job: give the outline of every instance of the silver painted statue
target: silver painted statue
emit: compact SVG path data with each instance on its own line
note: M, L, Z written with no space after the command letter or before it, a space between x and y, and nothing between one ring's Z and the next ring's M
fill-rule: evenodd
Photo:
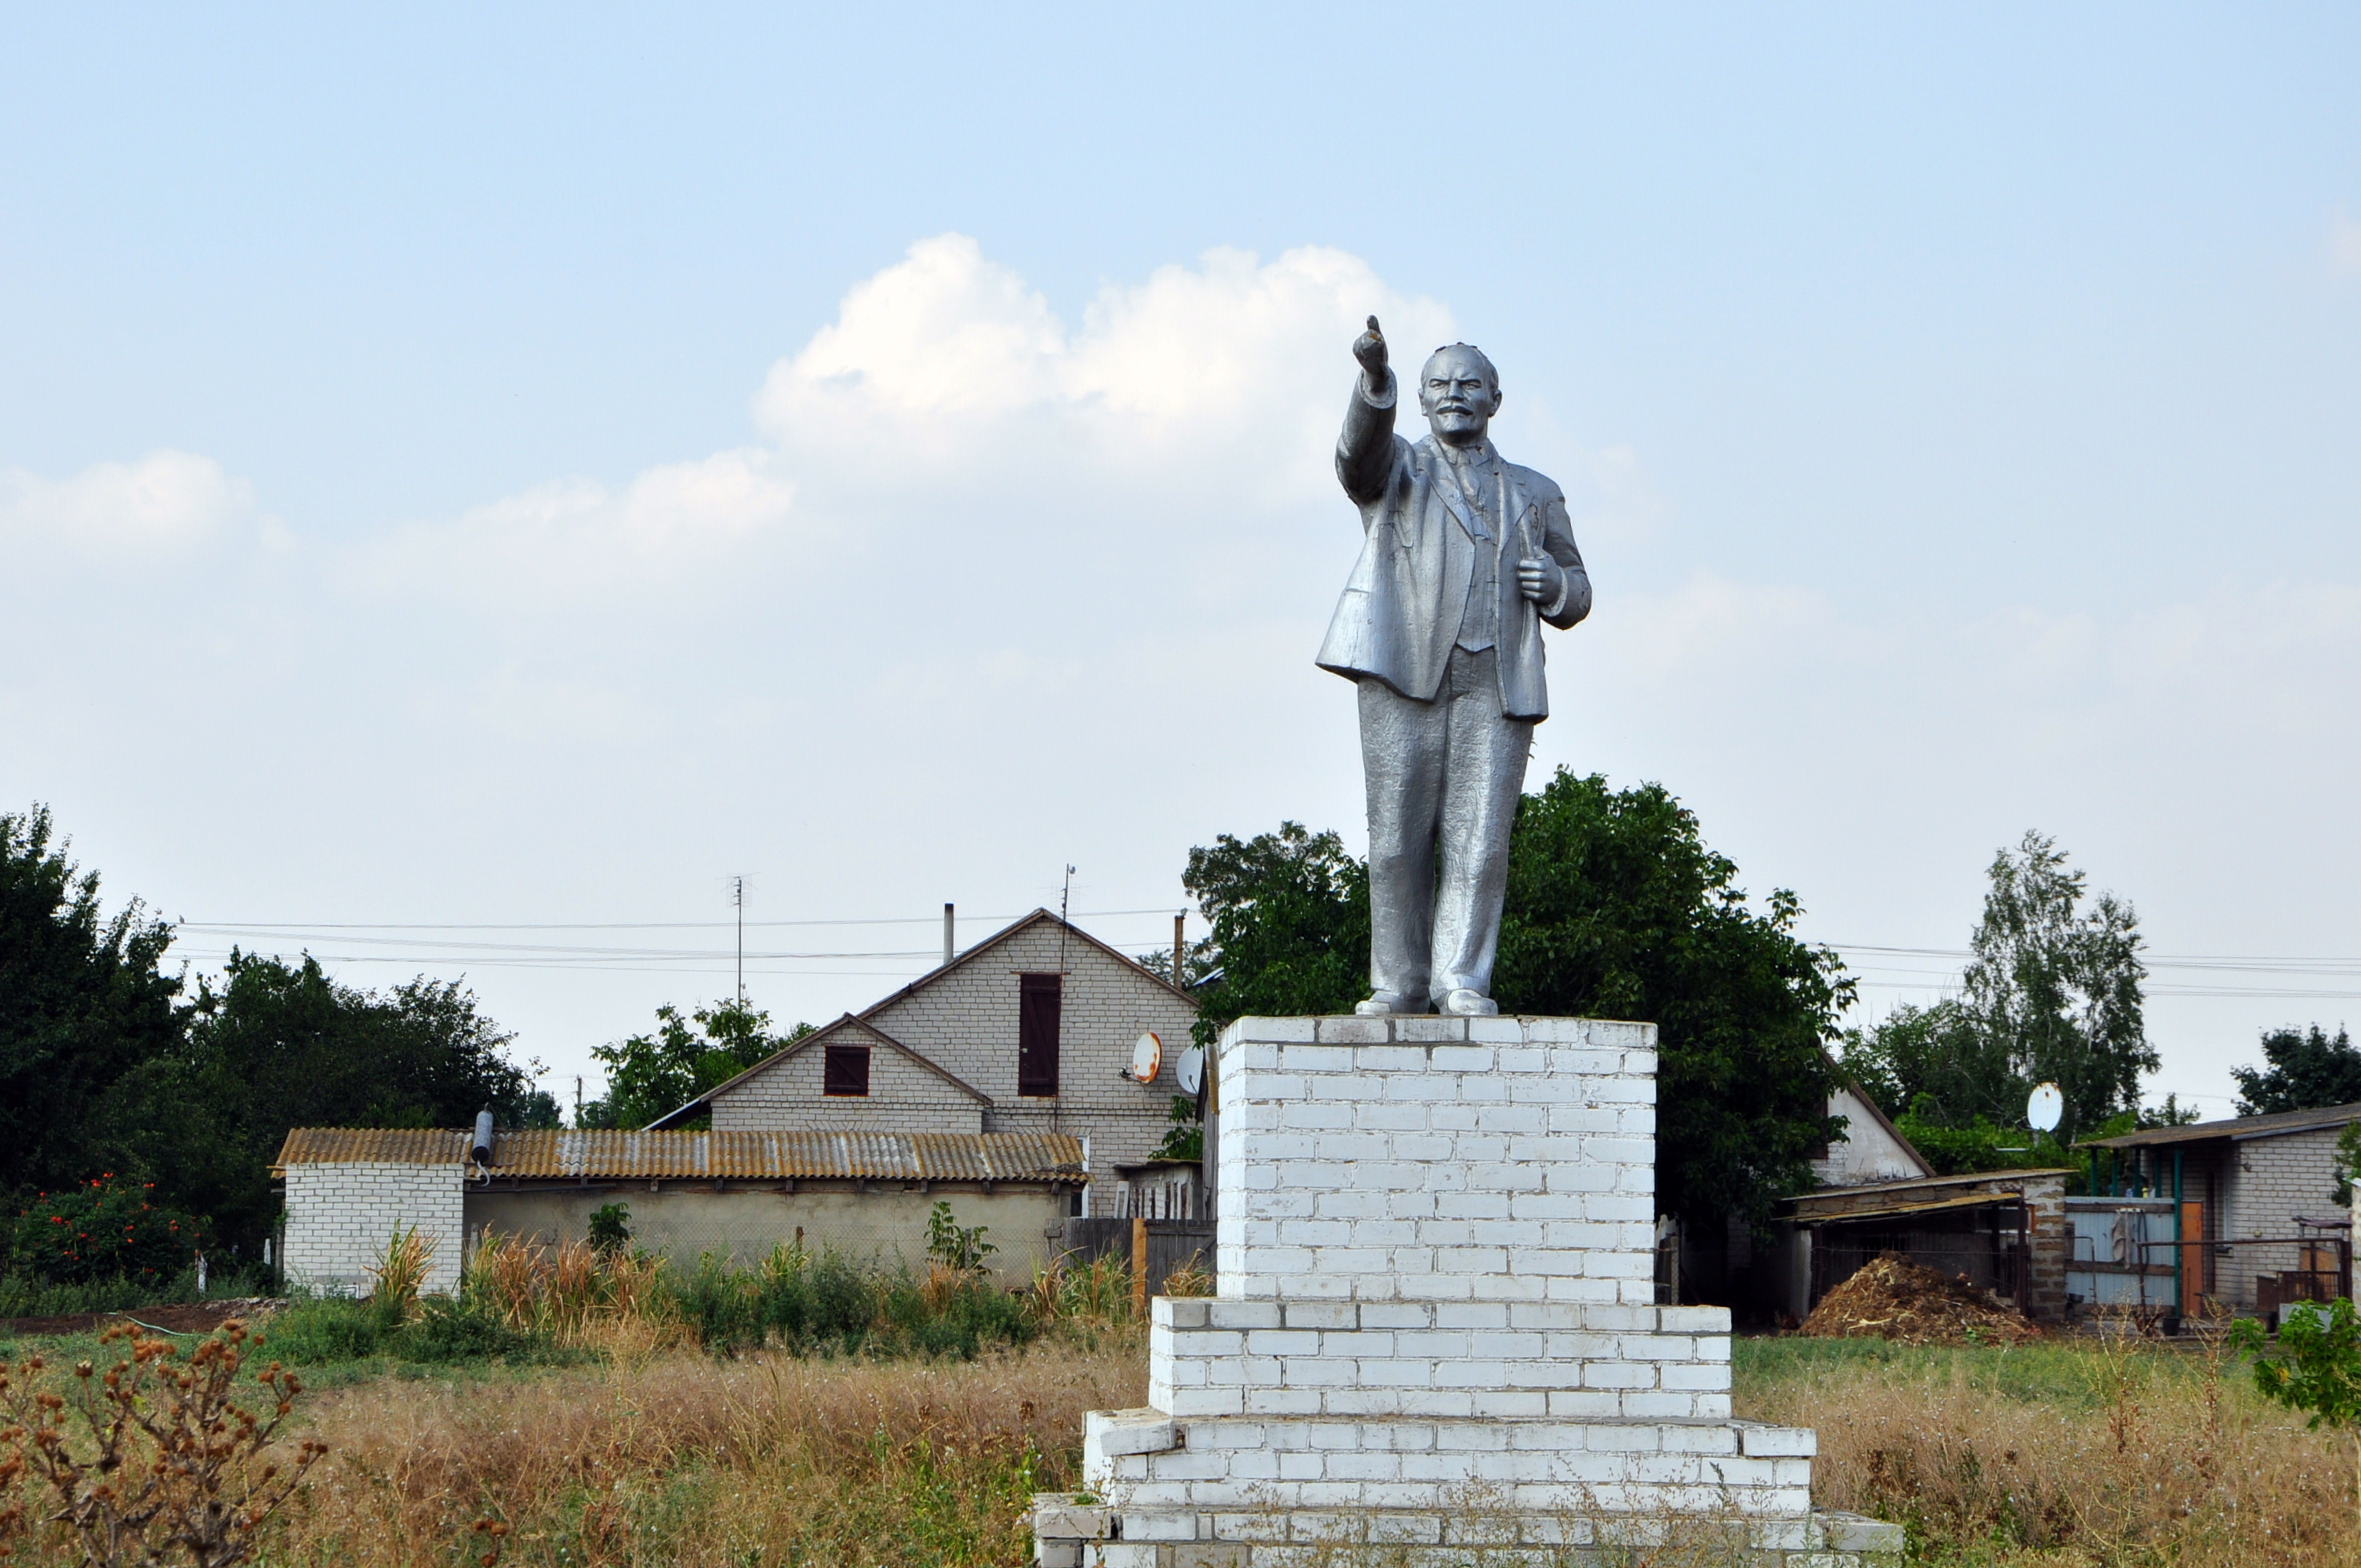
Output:
M1356 681L1368 816L1372 992L1358 1013L1496 1014L1490 989L1507 878L1509 839L1536 723L1548 716L1540 624L1568 628L1588 614L1592 594L1558 487L1543 475L1501 460L1486 433L1502 401L1496 369L1479 350L1460 343L1437 349L1422 369L1418 399L1432 433L1414 444L1393 433L1398 390L1376 317L1352 349L1362 368L1335 455L1340 481L1361 512L1366 542L1317 658L1320 666Z

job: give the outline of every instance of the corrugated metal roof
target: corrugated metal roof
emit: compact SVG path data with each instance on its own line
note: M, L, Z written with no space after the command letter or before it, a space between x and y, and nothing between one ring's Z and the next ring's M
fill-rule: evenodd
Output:
M1030 1134L938 1134L544 1130L496 1134L491 1170L498 1175L529 1179L820 1179L990 1181L1084 1181L1081 1140L1074 1135ZM465 1131L298 1128L290 1132L275 1166L338 1162L458 1165L467 1159L469 1135Z
M2114 1137L2078 1140L2079 1147L2128 1148L2227 1139L2240 1141L2339 1127L2361 1118L2361 1103L2347 1104L2148 1129Z
M291 1131L275 1164L360 1162L399 1164L456 1164L466 1159L470 1134L465 1130L404 1129L297 1128Z

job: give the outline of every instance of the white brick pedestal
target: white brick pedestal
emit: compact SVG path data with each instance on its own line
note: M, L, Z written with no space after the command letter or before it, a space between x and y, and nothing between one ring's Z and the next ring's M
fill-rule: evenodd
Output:
M1036 1542L1043 1568L1257 1568L1332 1561L1450 1564L1608 1562L1619 1546L1687 1535L1758 1562L1823 1567L1896 1560L1899 1528L1810 1509L1811 1432L1730 1420L1728 1311L1653 1305L1654 1025L1571 1018L1241 1018L1218 1043L1218 1298L1155 1300L1148 1409L1091 1413L1084 1436L1085 1492L1037 1499Z

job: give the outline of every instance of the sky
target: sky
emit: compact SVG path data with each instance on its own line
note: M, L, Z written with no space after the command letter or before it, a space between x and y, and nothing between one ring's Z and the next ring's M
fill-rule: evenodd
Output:
M966 941L1065 897L1082 925L1132 952L1168 943L1189 847L1296 820L1364 842L1351 691L1311 662L1359 539L1328 459L1367 313L1400 345L1472 340L1502 369L1501 450L1561 482L1597 593L1590 620L1550 638L1553 704L1528 783L1560 767L1673 789L1757 897L1784 886L1864 981L1856 1024L1954 985L1993 853L2037 828L2138 912L2150 951L2151 1089L2222 1115L2263 1028L2361 1015L2361 839L2351 811L2361 638L2361 17L2351 6L1218 7L609 8L17 7L0 13L0 811L46 803L104 891L185 923L174 953L204 972L231 948L316 955L354 984L462 977L566 1100L593 1046L735 987L733 877L744 877L748 994L782 1023L856 1009L930 967L949 900Z

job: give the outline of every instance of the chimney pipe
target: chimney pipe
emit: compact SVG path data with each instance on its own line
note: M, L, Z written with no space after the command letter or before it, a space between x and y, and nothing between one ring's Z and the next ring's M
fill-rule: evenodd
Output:
M947 901L943 906L943 963L947 968L955 959L955 926L954 905Z

